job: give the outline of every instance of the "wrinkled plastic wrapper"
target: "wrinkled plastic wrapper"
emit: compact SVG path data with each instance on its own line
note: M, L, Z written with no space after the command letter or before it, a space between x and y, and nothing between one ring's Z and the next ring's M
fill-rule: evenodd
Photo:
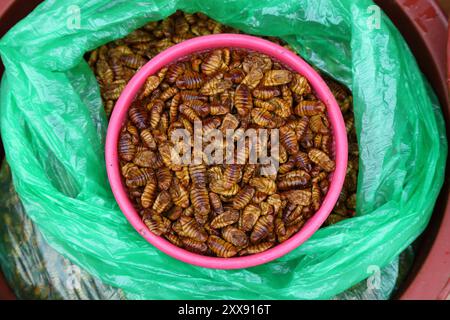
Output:
M36 224L51 247L84 270L111 286L122 289L128 298L171 299L308 299L331 298L372 275L374 269L387 266L425 229L443 182L447 148L443 118L435 96L429 88L404 40L388 18L370 1L301 1L297 0L269 1L228 0L220 1L143 1L69 1L53 0L45 2L7 33L0 42L0 51L5 67L1 88L1 131L16 190L28 215ZM104 161L104 143L107 124L96 79L83 58L84 53L126 34L150 21L159 20L177 11L201 12L222 23L256 35L276 36L286 41L312 65L348 86L353 91L356 126L360 153L356 217L319 230L304 244L287 255L271 263L243 270L211 270L182 263L164 254L146 242L131 226L120 211L112 195L107 179Z

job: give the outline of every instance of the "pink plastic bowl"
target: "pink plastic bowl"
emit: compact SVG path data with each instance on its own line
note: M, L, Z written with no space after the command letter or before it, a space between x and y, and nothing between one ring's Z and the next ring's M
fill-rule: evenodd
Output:
M113 193L123 213L135 229L149 242L159 249L172 257L190 264L208 268L223 269L234 269L251 267L269 262L286 254L304 243L324 222L332 210L338 198L344 182L347 165L347 139L344 121L338 105L327 85L317 72L303 60L295 54L277 44L252 36L233 34L220 34L198 37L173 46L156 56L138 71L125 88L116 104L109 123L106 141L106 162L108 176ZM243 257L227 258L208 257L193 253L175 246L163 238L155 235L149 231L129 199L121 177L118 154L118 140L121 129L127 118L127 112L134 99L148 77L156 73L163 67L195 52L224 47L247 49L263 53L277 60L308 79L318 97L325 103L334 134L334 141L336 168L332 178L328 192L320 209L306 223L299 232L283 243L261 253Z

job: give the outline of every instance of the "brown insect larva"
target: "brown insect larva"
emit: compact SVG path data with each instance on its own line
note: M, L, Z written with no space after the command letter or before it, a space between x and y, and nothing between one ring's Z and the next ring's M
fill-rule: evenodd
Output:
M144 130L147 126L147 120L148 116L146 111L141 107L137 106L132 106L129 111L129 117L132 122L139 130Z
M252 89L256 88L261 81L264 76L264 74L261 69L257 68L254 68L250 70L250 71L241 83L245 85L250 89Z
M215 236L210 236L207 241L207 244L213 253L220 257L228 258L232 257L236 255L238 251L235 246L219 237Z
M294 126L293 130L295 130L296 134L297 140L301 140L305 134L308 128L309 124L309 118L307 117L302 117L302 118L294 122Z
M99 57L99 51L100 50L96 49L92 51L91 52L89 56L88 62L89 66L93 69L94 68L97 61Z
M333 81L327 80L325 80L330 89L337 100L343 100L347 98L348 97L347 90L341 85Z
M143 208L150 208L153 204L156 196L157 188L156 180L152 174L147 180L147 184L146 184L141 196L141 204Z
M318 211L321 205L321 193L319 185L317 182L313 182L312 187L312 202L314 210Z
M258 99L254 99L253 102L253 104L255 108L259 108L263 110L268 112L272 112L276 110L277 108L278 107L274 104L272 102Z
M207 75L211 75L218 71L222 66L223 63L222 58L222 51L218 49L219 50L214 50L206 57L201 66L201 71Z
M329 131L327 124L324 122L324 118L320 115L315 115L311 117L310 122L310 127L312 131L316 133L327 134Z
M318 101L313 101L303 100L295 107L294 112L299 116L313 116L318 114L323 113L327 110L325 106L322 102Z
M307 94L311 93L311 88L306 78L298 74L294 74L293 77L290 87L291 91L301 96L305 94Z
M161 214L162 213L172 205L171 197L169 193L167 191L163 190L157 196L153 204L152 209L159 214Z
M147 215L149 216L144 216L143 221L149 230L156 235L161 236L165 231L165 227L163 221L161 217L157 215Z
M175 87L169 87L163 91L159 97L160 100L165 102L174 96L178 93L178 89Z
M158 183L158 187L162 190L167 190L171 187L172 181L172 175L170 169L166 167L163 167L156 170L156 175Z
M260 205L259 204L261 203L267 199L268 196L269 195L265 193L260 191L256 191L254 196L252 200L252 203Z
M136 153L135 157L133 159L133 163L140 167L144 167L148 168L153 167L153 164L156 160L156 155L153 151L149 150L144 150L146 151L141 151Z
M190 61L191 66L192 70L196 72L200 72L201 70L201 64L203 63L202 59L199 58L194 56Z
M290 71L286 70L271 70L267 72L266 72L262 81L262 85L268 87L282 85L289 83L292 79L292 75Z
M240 84L237 88L235 93L234 100L234 104L236 107L238 114L243 117L247 116L250 112L252 108L253 105L252 100L252 95L249 88L244 84Z
M175 121L176 122L178 114L178 108L180 104L181 100L181 94L179 93L177 93L172 99L170 103L169 110L169 116L170 122L172 125Z
M106 60L102 59L101 59L97 61L96 66L96 70L98 75L100 79L103 83L112 83L114 80L114 73L113 71Z
M187 101L196 100L207 102L208 102L208 97L200 94L196 91L186 90L182 90L184 91L180 91L180 94L182 101L187 102Z
M226 197L230 197L235 195L239 192L240 188L237 184L234 184L229 187L231 188L225 188L221 180L217 180L219 181L212 181L209 186L211 190L212 191L218 194Z
M183 237L181 237L181 240L184 248L192 252L202 254L206 253L206 252L208 249L208 247L205 242L198 241L191 238Z
M150 110L150 126L152 129L156 129L160 121L162 112L164 108L164 103L162 100L156 99L158 100L154 100L147 105L147 109Z
M188 187L190 182L190 178L188 168L185 166L178 171L175 171L175 176L179 179L181 184L186 187Z
M285 147L284 146L280 144L278 147L278 149L279 147L278 158L276 158L280 164L283 164L287 162L289 158L289 156L287 152Z
M135 54L130 54L126 55L122 55L121 57L121 61L123 62L123 64L130 68L134 69L138 69L147 63L147 59L146 59L139 55Z
M180 223L181 229L181 233L180 235L194 239L198 241L204 242L208 239L208 235L206 231L194 218L185 216L182 216L179 221Z
M140 132L140 136L145 145L152 150L156 150L157 147L156 142L150 130L149 129L145 129Z
M273 116L270 112L263 109L258 108L252 109L251 114L251 115L253 122L262 127L271 128L275 128L276 124L273 118Z
M253 245L251 245L240 251L239 254L240 256L244 255L248 255L260 253L265 251L273 247L274 243L272 242L264 242L259 244Z
M222 180L223 174L223 172L221 166L212 166L214 167L210 167L207 171L207 176L210 182L211 181L218 181Z
M266 237L273 231L274 225L273 226L274 221L274 217L271 215L264 215L259 218L256 223L251 234L250 239L251 242L254 243L258 242L262 240Z
M120 158L126 161L130 161L134 158L136 151L136 146L132 143L132 139L130 134L128 133L122 133L120 136L118 146L118 151Z
M210 108L209 104L203 101L199 100L188 100L190 101L186 101L185 104L186 105L194 110L197 115L203 118L209 115L210 113Z
M238 247L244 247L248 245L248 238L245 232L235 227L231 226L228 226L222 229L222 235L223 239L229 242L235 246Z
M105 112L107 117L109 118L111 114L114 107L114 103L115 104L113 100L107 100L105 104Z
M251 231L258 220L261 214L261 210L259 206L252 204L248 204L244 209L240 217L239 224L239 229L240 229L246 232Z
M214 118L209 118L205 120L202 122L204 135L207 136L208 134L212 129L216 129L221 125L222 121L219 117L212 117Z
M150 95L159 85L161 81L159 77L155 75L148 77L143 87L143 90L140 96L141 99Z
M295 160L291 158L288 161L280 165L278 172L280 174L284 174L292 170L295 166Z
M105 100L117 100L125 87L126 84L124 80L118 80L111 83L110 83L108 87L110 88L109 90L105 91L102 95Z
M135 173L131 176L126 179L126 185L131 188L136 187L141 187L146 185L146 184L154 173L151 169L147 168L141 168L143 169L138 169L139 171Z
M263 100L269 100L280 95L281 93L281 91L276 87L259 87L261 88L257 88L252 91L253 97Z
M121 170L122 176L126 179L130 178L140 173L140 171L139 169L134 163L130 162L126 162L125 164L121 166Z
M237 84L241 84L245 77L245 73L242 70L238 69L233 69L224 74L224 79L226 80L230 80L232 83Z
M200 117L197 114L192 108L185 104L181 104L179 107L179 109L180 113L184 115L191 123L194 123L196 121L201 121Z
M204 81L204 77L200 74L196 72L187 70L184 74L178 77L176 81L176 86L180 89L197 89L201 87L203 85Z
M313 140L314 149L315 148L320 148L321 150L322 145L322 141L323 135L321 134L316 134L316 135Z
M263 177L255 177L257 178L252 178L250 181L250 185L256 188L256 190L266 194L269 195L276 193L276 189L277 189L275 182L269 178Z
M293 93L286 84L281 87L282 99L284 100L288 103L291 108L294 100L294 98Z
M294 178L304 178L309 181L310 179L311 181L311 172L309 172L299 169L301 170L294 170L287 173L279 176L279 180Z
M227 114L223 119L222 122L222 126L221 124L220 130L226 134L226 130L234 130L238 128L240 122L239 121L235 116L231 114Z
M272 104L276 106L276 108L274 111L274 113L282 118L287 118L291 116L292 112L292 102L290 102L281 98L277 97L276 97L268 101Z
M165 77L168 83L172 84L176 82L177 78L183 74L186 68L186 64L184 63L176 63L178 64L173 64L169 66L166 74Z
M209 195L210 203L213 210L216 214L220 214L224 211L221 199L220 198L218 195L212 192L210 192Z
M295 161L295 166L298 168L303 169L307 171L311 171L312 167L311 161L306 153L300 151L291 158Z
M291 237L293 235L299 231L304 224L304 221L300 221L296 224L294 224L286 228L286 234L283 236L278 236L278 241L281 243L285 241Z
M210 108L210 114L213 115L225 115L229 113L231 109L225 106L219 105L211 105Z
M177 171L181 170L181 166L172 162L172 151L171 153L172 148L168 143L164 143L164 144L159 145L158 150L164 165L172 170Z
M281 193L282 199L284 199L294 204L304 206L309 206L311 203L311 192L306 190L292 190Z
M295 204L289 203L289 204L283 214L283 221L284 221L286 225L291 225L301 217L303 216L303 206L300 206Z
M328 155L322 151L318 149L311 149L308 153L308 157L309 157L311 161L315 163L328 172L334 171L335 167L335 165L334 161L330 159Z
M354 126L354 118L347 118L349 119L345 119L345 125L347 133L350 133L351 129L352 130Z
M255 189L253 187L247 186L246 186L234 197L233 202L233 208L237 210L240 210L247 206L250 202L255 193Z
M277 217L274 221L274 226L275 232L278 237L287 235L286 234L286 226L281 217Z
M266 202L261 202L259 205L261 209L261 215L272 215L274 212L273 206Z
M172 186L169 190L169 192L175 205L181 207L181 208L185 208L189 207L190 203L189 198L189 193L185 187L179 182L177 178L174 178L173 181Z
M217 216L212 220L210 224L212 228L217 229L219 229L235 223L238 221L240 216L239 211L233 210L229 210Z
M181 239L176 235L172 233L168 233L164 235L165 238L173 244L178 247L183 247L183 243Z
M183 211L182 215L188 217L194 217L194 208L192 205L190 206Z
M309 182L309 180L304 177L293 177L289 178L282 178L277 184L277 186L279 190L286 190L300 188L304 188L308 186Z
M229 80L220 79L216 78L214 78L209 81L205 83L203 87L200 89L200 93L207 96L211 96L222 93L230 88L231 88L233 83Z
M139 132L137 128L130 123L132 122L128 122L126 125L126 130L131 134L132 138L132 140L133 144L138 145L140 141L139 136Z
M194 186L203 187L205 187L207 182L206 171L206 167L203 163L198 165L190 165L188 170L192 181Z
M174 221L178 220L181 216L183 212L183 208L178 206L174 206L168 213L166 216L166 217L172 221Z
M231 186L235 184L241 179L242 171L242 165L232 164L230 165L226 165L225 168L223 175L223 187L227 189L233 187Z
M284 206L280 195L278 194L273 194L275 195L270 195L267 199L267 203L271 205L273 207L275 215L276 214L277 214L282 210Z
M206 187L195 186L195 188L191 189L190 194L190 199L194 207L196 220L201 224L206 223L208 215L211 210L209 200L209 195Z
M288 126L284 126L279 129L280 141L286 149L287 153L291 155L295 155L299 153L299 147L298 142L296 138L295 132L290 128Z
M168 129L170 124L169 118L169 114L167 112L163 112L161 115L159 124L158 125L157 130L158 130L165 133Z
M253 176L257 168L258 167L254 164L246 164L244 168L242 179L242 181L244 184L248 184L248 183Z

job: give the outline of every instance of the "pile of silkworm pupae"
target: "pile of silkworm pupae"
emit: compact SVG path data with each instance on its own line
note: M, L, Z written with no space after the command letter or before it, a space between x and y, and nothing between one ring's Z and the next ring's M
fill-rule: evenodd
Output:
M223 25L201 13L190 14L179 11L163 20L150 22L141 28L134 31L127 36L110 42L88 53L86 59L96 76L98 81L107 116L109 117L120 94L126 84L140 67L161 51L184 40L198 36L216 33L240 33L239 30ZM338 201L332 213L324 225L329 225L350 217L355 214L356 200L356 191L358 171L358 147L355 132L352 99L351 93L345 87L330 79L326 79L328 85L339 104L345 120L349 142L349 158L348 169L345 183ZM268 39L293 50L277 38L265 37ZM134 189L134 195L138 196L139 192Z
M121 132L118 148L123 176L130 198L150 231L189 251L209 256L229 257L259 253L287 240L298 231L319 208L329 186L329 176L335 169L332 153L333 144L331 128L326 113L326 107L314 94L306 78L289 70L278 62L263 54L239 49L223 48L195 54L161 69L158 73L149 77L128 112L128 121ZM188 164L174 163L171 153L173 146L170 136L173 130L182 128L193 134L195 121L201 121L204 133L211 129L218 129L225 134L227 130L268 129L279 129L279 169L269 175L262 174L261 164L250 163L248 146L234 164Z

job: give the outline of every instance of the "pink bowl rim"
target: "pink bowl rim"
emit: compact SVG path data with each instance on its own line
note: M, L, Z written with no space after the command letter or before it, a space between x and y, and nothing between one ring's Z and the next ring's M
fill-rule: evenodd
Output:
M112 191L121 210L133 227L150 243L160 250L174 258L193 265L215 269L238 269L251 267L267 263L288 253L301 245L317 231L332 211L341 191L345 178L347 166L347 136L343 117L336 101L326 83L316 71L300 57L282 46L257 37L238 34L218 34L198 37L182 42L167 49L156 56L141 68L128 83L117 101L108 126L105 149L107 172ZM223 258L203 256L180 248L161 237L155 235L147 229L128 197L120 173L118 153L117 149L119 134L127 115L127 111L146 79L170 63L195 52L224 47L241 48L260 52L272 57L307 78L319 99L325 103L334 136L336 168L333 175L328 192L320 208L305 224L296 234L286 241L264 252L244 257Z

